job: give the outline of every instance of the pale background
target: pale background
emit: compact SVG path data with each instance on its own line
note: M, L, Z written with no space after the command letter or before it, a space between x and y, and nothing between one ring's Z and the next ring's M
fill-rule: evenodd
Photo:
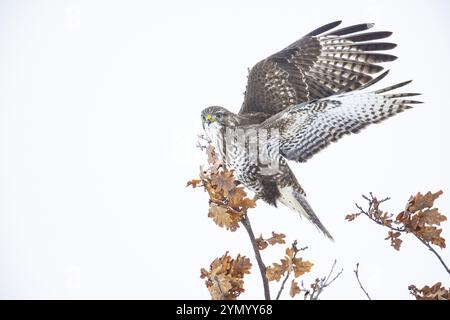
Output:
M196 177L204 156L195 146L197 133L201 133L200 110L209 105L223 105L237 112L242 102L248 67L285 46L315 28L341 18L345 25L367 22L376 22L375 30L390 30L395 32L389 40L400 44L393 52L401 58L388 65L392 72L378 87L414 78L407 91L422 91L425 104L352 137L347 137L315 156L309 163L292 165L316 212L335 237L337 242L331 243L312 226L285 208L277 209L261 204L250 214L256 233L285 232L290 242L295 238L311 248L303 255L315 263L312 274L304 277L306 283L327 273L334 259L345 269L343 276L323 293L322 299L364 299L352 272L356 262L360 262L361 278L374 299L409 299L408 284L421 286L442 281L448 286L448 276L432 254L411 236L406 236L401 252L394 251L384 239L387 231L362 217L353 223L344 222L344 215L354 211L354 202L369 191L394 198L384 207L395 212L402 210L410 194L443 189L445 193L436 203L443 213L450 213L449 92L449 1L160 1L2 1L0 7L0 298L175 298L209 299L209 295L198 271L227 250L254 258L246 233L241 229L234 233L218 228L207 216L207 195L202 191L185 188L186 180ZM254 273L246 279L244 298L255 299L263 296L256 264ZM264 253L266 263L282 258L280 247ZM446 222L444 236L450 239L450 224ZM450 263L449 249L439 252Z

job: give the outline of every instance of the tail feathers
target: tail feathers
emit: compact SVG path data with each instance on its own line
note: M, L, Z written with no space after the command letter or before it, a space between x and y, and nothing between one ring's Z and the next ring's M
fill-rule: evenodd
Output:
M307 201L305 197L302 193L298 192L292 187L285 187L280 189L280 196L278 200L285 205L290 208L294 211L307 218L311 222L326 236L331 240L334 241L333 237L321 222Z

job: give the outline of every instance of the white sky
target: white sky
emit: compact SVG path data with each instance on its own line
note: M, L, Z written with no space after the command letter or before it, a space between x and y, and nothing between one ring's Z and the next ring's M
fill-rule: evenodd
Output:
M200 110L209 105L221 105L237 112L242 102L248 67L282 48L318 26L340 19L347 25L364 22L376 22L375 30L389 30L395 33L389 40L400 44L393 52L401 58L388 65L392 73L376 87L413 79L408 91L420 91L425 104L352 137L346 137L304 164L291 164L316 212L335 238L337 243L331 243L311 225L286 208L275 209L261 203L250 215L256 233L282 232L311 248L303 255L315 263L312 273L303 279L307 283L327 273L334 259L345 269L342 277L323 293L322 299L364 299L352 272L356 262L360 262L361 278L373 298L388 299L410 298L407 287L413 283L419 286L442 281L448 285L448 276L432 254L412 237L406 236L401 252L394 251L384 239L387 231L362 217L352 223L344 222L344 215L354 211L354 201L360 201L360 194L369 192L394 198L384 207L395 212L402 210L410 194L443 189L445 193L436 203L443 213L450 213L450 157L448 141L450 134L448 97L450 6L446 1L163 1L0 1L0 298L210 298L198 271L227 250L254 258L244 229L231 233L217 227L207 216L207 196L203 191L184 188L186 181L196 176L205 156L195 147L197 133L201 133ZM263 297L259 274L255 264L254 274L248 277L242 298L254 299ZM285 249L280 247L263 253L266 263L280 259ZM450 240L450 224L444 223L444 236ZM443 258L450 264L449 249L442 251Z

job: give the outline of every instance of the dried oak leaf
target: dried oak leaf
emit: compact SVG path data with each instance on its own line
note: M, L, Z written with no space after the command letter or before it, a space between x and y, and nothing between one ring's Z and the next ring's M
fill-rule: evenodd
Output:
M219 274L219 275L214 276L211 281L212 284L208 286L207 287L210 293L212 300L226 300L233 299L228 295L230 294L227 294L232 288L233 287L231 283L230 278L223 274Z
M209 271L204 268L200 270L202 279L206 279L205 284L208 289L213 300L232 300L237 298L244 290L243 286L244 282L243 279L244 275L250 273L251 264L249 259L239 254L236 259L232 259L227 252L220 258L217 258L211 263Z
M262 236L262 234L257 238L256 239L256 245L257 245L259 250L263 250L268 247L268 243L267 242Z
M297 283L294 278L291 283L290 290L290 295L292 298L296 296L294 295L300 294L301 291L299 285L298 287L298 283Z
M294 246L286 248L285 252L288 258L290 259L294 258L296 251Z
M269 243L271 245L280 244L284 244L285 242L284 238L286 237L285 235L281 233L279 234L272 231L272 237L268 238L269 239L264 239L261 234L259 238L256 239L256 243L259 249L259 250L263 250L268 247Z
M228 255L228 250L221 258L217 258L210 264L211 275L215 275L223 273L227 273L227 272L231 267L232 258Z
M236 278L243 278L245 274L250 274L250 270L252 266L251 262L250 264L250 259L245 257L238 254L237 258L232 262L231 267L231 275Z
M215 223L220 227L224 227L228 230L235 231L239 227L239 223L242 217L242 214L234 212L230 212L230 210L222 206L219 206L213 203L211 203L209 208L208 217L212 218Z
M273 263L272 266L267 267L266 272L266 276L269 282L270 281L274 281L274 280L278 281L280 280L282 275L286 272L286 270L284 266L277 263Z
M379 220L384 226L391 226L393 221L391 218L392 218L392 215L387 212L384 212L384 213L380 215Z
M270 245L274 245L278 243L279 244L284 244L285 242L284 238L286 237L285 235L281 233L279 234L272 231L272 237L268 238L267 241Z
M203 278L201 279L208 277L209 273L205 268L201 268L200 271L201 273L200 278Z
M294 243L293 246L286 249L286 256L281 260L281 264L277 263L273 263L272 266L269 266L266 271L266 275L269 281L273 281L274 280L279 281L283 275L287 272L289 273L293 271L296 278L302 275L307 272L310 272L311 268L314 264L309 261L305 261L301 258L295 258L298 251Z
M397 215L395 219L395 223L400 224L398 223L403 223L403 224L407 223L408 219L409 219L409 215L407 213L406 215L404 211L401 212Z
M423 196L420 192L416 194L416 196L410 198L408 202L407 209L409 212L414 212L427 208L431 208L433 205L435 200L443 193L441 189L440 191L439 191L435 193L428 192L424 195Z
M241 207L245 210L256 207L256 201L255 199L245 198L244 198L241 203Z
M289 247L285 249L286 255L283 259L280 260L281 262L282 269L284 270L283 273L286 271L291 272L293 267L293 260L292 260L295 256L295 251L293 247Z
M407 288L409 289L411 294L418 300L450 300L450 290L443 287L442 286L441 282L437 282L437 283L432 286L433 287L425 286L421 289L418 289L415 285L411 285Z
M292 263L293 261L293 265L294 273L296 278L310 271L313 265L314 264L309 261L303 261L302 258L293 258Z
M345 220L348 220L349 222L352 221L357 218L360 214L361 213L357 213L353 214L349 214L345 216Z
M229 226L231 225L232 221L231 217L228 213L226 208L214 204L210 204L209 210L208 217L212 218L216 224L220 226L220 227Z
M225 196L229 195L232 190L235 189L235 178L233 174L233 171L223 170L224 171L220 171L217 173L211 174L211 182L215 187L216 192L218 192L223 191Z
M440 226L441 222L445 221L448 219L439 212L437 208L432 208L434 202L443 192L439 191L435 193L428 192L424 196L420 193L409 199L406 210L398 215L396 219L398 223L402 223L407 231L412 233L419 238L427 242L429 242L442 248L446 248L445 239L441 236L442 230L435 226Z
M415 233L422 239L433 244L438 246L442 249L446 247L445 240L441 235L442 229L439 229L433 226L425 226L419 231Z
M437 208L433 208L431 209L427 209L423 211L422 211L424 222L430 225L440 225L440 223L447 220L447 217L439 213Z
M204 181L203 185L209 196L211 202L216 203L220 203L224 201L224 197L222 193L216 191L216 189L208 182L206 182Z
M199 179L193 179L189 181L188 180L186 187L192 186L194 189L199 183L203 182Z
M228 205L231 207L235 209L239 209L241 206L243 199L246 197L247 193L245 192L243 187L235 187L228 196L229 202L228 200Z
M391 242L391 246L394 247L395 250L399 251L402 241L399 237L400 237L401 233L399 232L389 231L388 233L388 237L385 238L385 240L390 240Z

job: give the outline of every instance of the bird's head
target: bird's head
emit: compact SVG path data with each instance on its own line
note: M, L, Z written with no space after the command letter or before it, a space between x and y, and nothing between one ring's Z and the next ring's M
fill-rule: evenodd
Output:
M201 114L202 124L204 130L208 126L212 125L216 125L228 127L233 127L238 126L239 120L237 115L229 111L225 108L217 106L212 106L204 109Z

